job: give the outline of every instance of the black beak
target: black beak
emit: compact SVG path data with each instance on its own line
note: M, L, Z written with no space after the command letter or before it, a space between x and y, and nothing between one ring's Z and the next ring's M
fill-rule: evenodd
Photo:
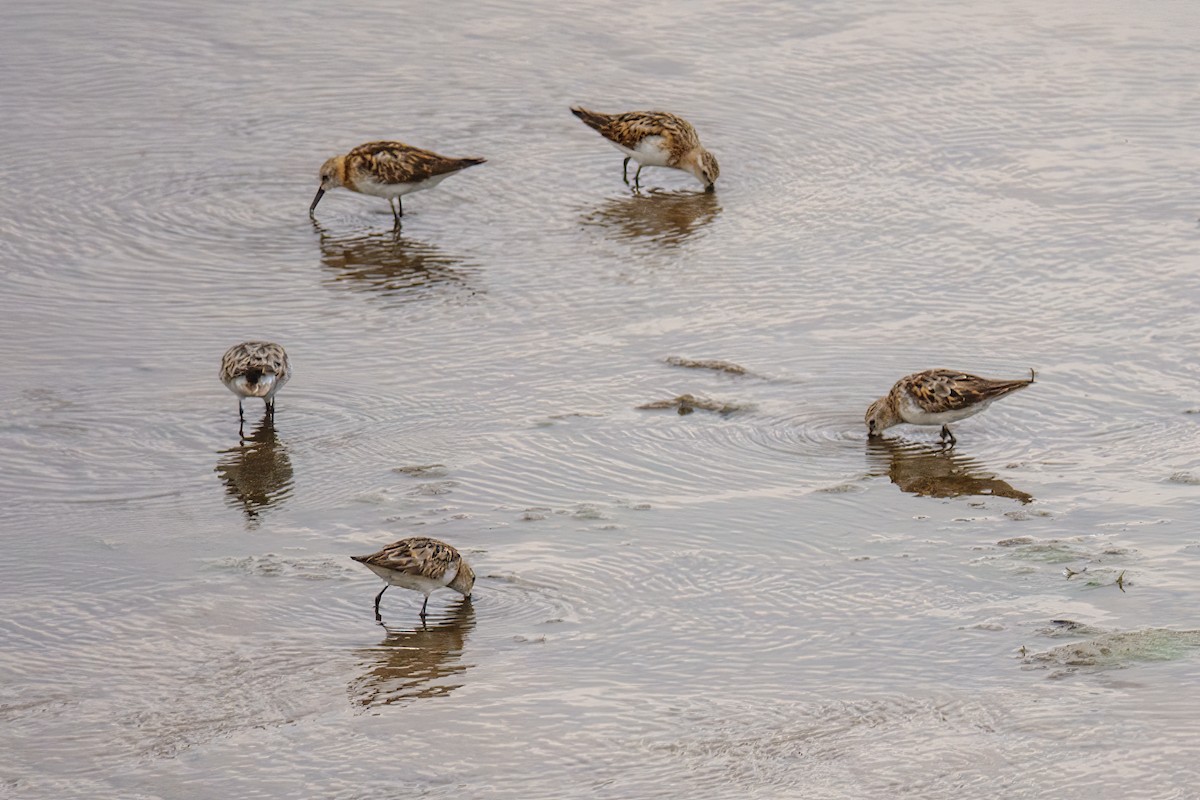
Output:
M323 188L318 188L315 196L310 206L309 213L312 214L320 201L325 191Z
M705 193L715 193L715 183L709 183L705 188Z

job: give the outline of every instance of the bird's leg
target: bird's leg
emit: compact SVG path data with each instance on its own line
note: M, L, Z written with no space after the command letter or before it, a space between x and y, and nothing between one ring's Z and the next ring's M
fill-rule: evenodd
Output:
M640 173L643 165L639 164L638 168L635 173L634 183L633 187L635 191L640 191Z
M426 610L428 602L429 596L426 594L425 599L420 612L420 617L424 622L426 615Z
M629 185L629 181L627 175L627 166L631 159L631 156L627 156L623 162L623 180L626 185Z
M374 602L374 608L376 621L382 623L382 618L380 612L380 601L384 593L389 586L387 583L384 587L377 595Z
M267 398L265 401L266 413L268 418L273 420L274 415L275 411L275 406L273 398Z
M243 399L239 397L239 420L244 422L244 414Z
M949 442L949 446L952 447L956 444L956 439L950 430L947 425L943 424L941 431L941 438L944 443Z
M394 221L394 227L399 228L401 224L402 210L401 202L399 197L395 198L389 198L389 204L393 213Z

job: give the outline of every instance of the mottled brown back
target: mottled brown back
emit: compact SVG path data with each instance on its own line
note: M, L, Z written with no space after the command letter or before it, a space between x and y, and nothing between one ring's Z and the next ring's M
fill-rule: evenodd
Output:
M436 580L441 578L448 570L460 564L462 560L459 553L454 547L438 540L426 537L412 537L395 542L370 555L351 557L354 561Z
M933 369L907 376L897 383L893 391L902 394L906 391L925 412L938 413L963 409L982 402L993 400L1034 383L1034 374L1027 380L993 380L961 372L943 369Z
M639 111L610 115L599 113L580 107L572 107L572 112L586 124L596 130L609 140L629 149L636 149L638 144L647 136L661 136L666 140L667 148L676 160L699 146L699 137L692 125L680 117L667 112Z
M247 375L253 371L260 373L273 374L277 376L277 385L282 386L290 376L290 369L287 354L282 346L271 342L251 341L235 345L227 350L222 359L220 374L220 379L226 383L240 376Z
M392 184L415 183L437 176L455 172L485 162L484 158L449 158L430 151L393 141L378 141L360 145L349 152L346 157L348 171L356 182L366 178L373 181Z

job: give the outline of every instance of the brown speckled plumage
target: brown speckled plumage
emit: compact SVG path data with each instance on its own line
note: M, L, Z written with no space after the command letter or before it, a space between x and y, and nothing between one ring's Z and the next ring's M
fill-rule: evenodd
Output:
M379 141L360 145L341 158L343 186L353 191L365 179L387 184L417 183L437 176L455 172L486 162L481 158L453 158L442 156L434 152L393 141Z
M670 162L667 166L677 167L685 156L700 145L699 137L692 125L677 115L665 112L649 111L639 111L616 114L603 114L580 107L574 107L571 111L585 123L607 139L626 148L635 149L646 136L662 136L665 140L664 148L669 154Z
M220 378L226 384L241 376L272 374L277 375L277 386L281 386L290 378L288 358L283 347L275 343L255 341L249 341L232 346L225 353L221 361Z

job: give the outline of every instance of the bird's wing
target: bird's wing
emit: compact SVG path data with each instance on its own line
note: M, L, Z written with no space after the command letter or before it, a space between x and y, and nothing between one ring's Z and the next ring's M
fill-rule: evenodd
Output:
M630 149L635 149L644 138L651 136L661 136L667 141L667 149L673 151L677 149L689 150L697 140L695 132L690 124L675 115L663 112L629 112L611 117L606 125L599 129L604 136L617 144Z
M994 387L1000 383L966 373L940 369L934 369L910 376L902 382L912 400L926 413L941 413L963 409L998 396Z
M375 181L390 184L419 182L440 175L457 171L485 161L479 158L452 158L398 142L373 142L358 146L348 154L348 159L360 174L365 174Z
M441 542L423 537L418 537L399 541L382 549L364 562L397 571L434 579L440 578L459 558L458 553L451 547Z

